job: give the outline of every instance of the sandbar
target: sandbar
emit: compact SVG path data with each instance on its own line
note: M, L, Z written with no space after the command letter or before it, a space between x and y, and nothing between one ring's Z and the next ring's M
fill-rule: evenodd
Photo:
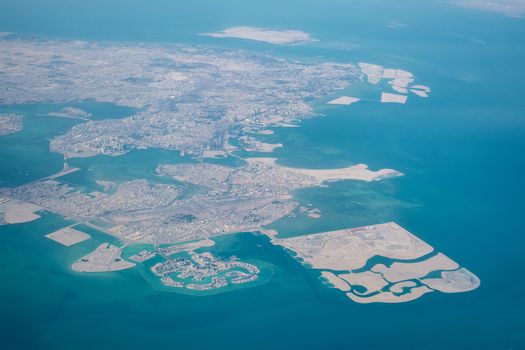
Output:
M428 97L428 93L424 91L413 89L410 90L410 91L418 96L426 98Z
M411 89L421 90L428 93L431 92L431 88L427 86L423 85L413 85L412 84Z
M359 63L358 65L363 73L367 76L367 79L369 83L375 85L379 83L383 77L383 66L373 64L365 63Z
M281 45L298 44L312 41L312 39L308 33L296 30L283 30L281 31L255 27L243 26L235 27L228 28L220 32L210 33L202 33L202 35L218 38L235 38L249 40L259 41L274 44Z
M276 158L248 158L245 160L249 163L255 163L257 162L266 164L293 172L313 177L317 179L321 183L326 181L355 180L367 181L367 182L380 180L385 178L392 177L403 176L404 174L393 169L382 169L375 171L369 170L367 164L358 164L350 167L331 169L315 169L293 168L276 164Z

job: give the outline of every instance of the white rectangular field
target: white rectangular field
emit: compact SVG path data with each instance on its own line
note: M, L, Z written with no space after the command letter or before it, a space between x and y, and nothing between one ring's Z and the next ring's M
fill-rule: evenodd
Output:
M407 96L383 92L381 95L381 102L384 103L398 103L402 104L406 103L407 99Z
M327 103L327 104L338 105L349 105L351 104L359 101L359 98L351 97L347 96L344 96L337 98L328 102Z
M77 230L71 227L67 227L56 231L50 234L46 235L46 237L59 243L65 246L71 246L78 243L82 242L91 238L90 235Z

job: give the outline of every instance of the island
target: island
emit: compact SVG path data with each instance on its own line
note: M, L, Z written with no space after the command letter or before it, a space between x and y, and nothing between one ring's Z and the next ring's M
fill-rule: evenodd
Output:
M321 219L321 210L300 204L294 196L299 190L326 186L335 181L392 181L405 174L387 166L370 168L363 163L323 168L302 168L286 165L276 158L262 156L287 146L274 136L276 128L297 128L305 119L321 116L311 101L326 101L331 105L349 105L362 100L358 94L354 97L344 95L354 83L369 84L366 88L381 97L366 101L405 104L409 97L428 97L432 89L416 82L416 76L407 70L366 63L301 62L242 50L229 50L202 46L107 43L17 39L0 37L4 55L0 56L0 84L5 87L0 103L9 105L44 102L61 104L48 116L73 118L73 128L50 139L49 150L63 155L64 167L60 172L14 188L0 188L0 224L23 223L36 219L41 208L114 236L122 243L122 248L106 242L75 262L71 269L80 272L104 272L128 269L138 265L155 264L151 270L165 287L177 289L210 290L259 280L260 268L250 263L204 251L217 236L242 232L263 232L269 236L272 243L294 253L306 267L317 270L321 279L356 302L402 302L416 299L431 292L457 293L476 289L481 282L474 274L393 222L284 239L264 228L280 219L302 213L313 219ZM81 169L70 165L71 159L99 156L116 157L146 149L177 152L178 156L157 162L146 172L116 180L95 175L96 188L88 188L65 179ZM280 31L250 27L235 27L207 35L215 38L234 37L276 44L296 44L312 40L309 34L292 30ZM134 114L120 119L95 120L88 112L67 104L85 99L134 108ZM51 233L47 237L64 245L82 244L88 237L71 226ZM20 128L20 117L3 115L2 128L11 131ZM135 244L155 247L136 251L129 257L122 258L122 249ZM17 65L8 58L17 55Z
M81 272L105 272L125 270L135 266L135 264L121 258L121 249L118 247L108 243L103 243L96 248L93 252L79 259L71 266L74 271Z
M227 259L220 259L207 252L197 254L193 252L187 257L169 257L166 261L154 265L151 269L153 273L161 278L161 282L166 286L176 288L185 288L190 290L205 291L222 288L231 285L239 285L256 281L260 272L259 268L255 265L240 261L234 257Z
M61 244L65 246L71 246L87 240L91 238L89 234L82 232L70 226L56 231L50 234L46 235L46 237Z
M264 42L272 44L283 45L297 44L306 43L313 40L312 39L309 34L298 30L273 30L265 28L261 28L244 26L234 27L228 28L220 32L210 33L202 33L202 35L218 38L234 38Z
M414 300L433 291L448 293L468 292L480 286L479 278L442 253L436 251L429 245L394 222L349 229L319 233L289 238L279 238L277 232L270 230L263 230L273 243L295 254L296 259L309 268L319 270L324 280L331 286L345 293L348 298L359 303L381 302L386 303L396 303ZM375 257L380 257L390 262L388 266L381 263L373 263Z

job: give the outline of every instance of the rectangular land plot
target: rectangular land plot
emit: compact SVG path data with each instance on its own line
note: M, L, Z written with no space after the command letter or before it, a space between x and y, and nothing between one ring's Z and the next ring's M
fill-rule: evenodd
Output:
M50 234L46 235L46 237L59 243L65 246L71 246L78 243L82 242L91 238L89 234L79 231L71 227L67 227L56 231Z

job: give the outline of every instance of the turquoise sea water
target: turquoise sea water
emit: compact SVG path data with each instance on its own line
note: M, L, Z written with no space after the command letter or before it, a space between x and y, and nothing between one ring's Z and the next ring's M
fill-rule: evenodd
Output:
M78 119L45 116L51 112L57 112L66 106L79 108L91 114L90 119L97 120L127 117L135 112L132 108L117 106L107 103L99 103L91 101L84 101L79 103L63 104L50 103L44 104L10 105L0 105L0 113L12 113L24 116L23 129L15 134L0 137L0 157L2 164L0 171L0 186L15 186L30 182L61 171L63 167L63 158L61 154L49 152L49 140L58 135L66 133L70 128L82 121Z
M523 69L525 21L495 14L457 8L445 2L397 1L267 1L255 4L242 1L154 1L91 1L53 0L45 2L4 0L0 5L0 30L22 34L71 39L200 43L228 48L243 48L295 59L377 63L414 72L418 82L433 87L430 99L412 98L403 106L364 102L345 107L315 106L326 116L304 121L301 128L280 129L267 139L284 143L285 149L276 151L283 164L298 166L336 167L365 162L372 168L389 167L406 173L405 177L367 184L345 181L299 192L296 198L322 210L322 219L286 218L273 225L289 235L394 220L481 277L481 288L466 294L429 294L416 301L397 305L359 305L319 283L318 277L258 235L244 234L232 236L220 247L221 254L267 262L272 265L273 277L264 285L203 297L157 291L135 270L87 276L70 271L69 264L109 238L96 235L95 239L66 249L42 236L69 223L49 213L36 222L0 227L0 341L1 349L107 349L111 348L232 349L525 349L525 285L522 268L525 231L522 224L525 169L525 73ZM0 139L1 186L11 186L61 170L62 159L46 152L45 139L69 129L76 121L55 118L44 124L36 118L26 118L26 131ZM194 33L214 31L237 25L302 29L321 41L304 46L282 47L233 40L213 40ZM140 152L120 159L104 157L76 161L85 169L71 177L71 182L87 183L93 179L86 170L109 177L120 175L119 165L134 174L152 174L153 163L130 167L141 159ZM34 143L32 159L22 155ZM403 23L407 27L388 28L392 21ZM165 154L158 159L177 159L177 155Z

